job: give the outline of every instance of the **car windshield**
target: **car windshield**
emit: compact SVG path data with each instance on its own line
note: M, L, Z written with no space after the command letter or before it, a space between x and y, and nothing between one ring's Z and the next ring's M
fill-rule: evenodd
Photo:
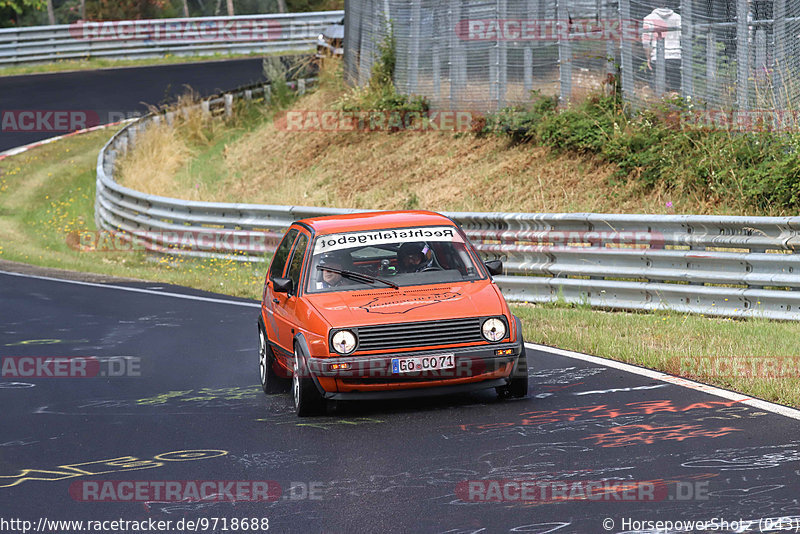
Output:
M461 233L454 227L444 226L376 230L323 235L315 238L310 266L307 291L311 293L363 289L369 287L399 287L426 284L449 283L483 279L482 271L476 266Z

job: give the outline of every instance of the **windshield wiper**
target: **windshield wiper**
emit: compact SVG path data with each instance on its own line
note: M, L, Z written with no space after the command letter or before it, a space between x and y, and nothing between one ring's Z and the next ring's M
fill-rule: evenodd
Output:
M336 273L355 280L363 282L381 282L395 289L399 289L400 286L390 281L362 273L325 266L319 265L318 264L317 269Z

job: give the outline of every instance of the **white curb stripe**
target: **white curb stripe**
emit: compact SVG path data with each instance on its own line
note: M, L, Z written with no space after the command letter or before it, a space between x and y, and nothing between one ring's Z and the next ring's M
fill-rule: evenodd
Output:
M134 121L137 118L132 118L112 123L105 124L71 132L61 135L34 142L29 144L9 149L0 153L0 161L8 157L14 156L25 152L31 149L60 140L66 138L119 125Z
M5 275L23 277L85 286L119 290L131 292L148 294L168 297L230 305L259 308L261 304L253 302L246 302L229 300L167 292L163 292L147 289L129 287L106 284L77 281L42 276L0 271L0 275Z
M749 406L795 419L800 421L800 410L754 398L738 393L679 377L613 360L566 350L526 342L526 347L591 363L620 370L702 392L742 403Z

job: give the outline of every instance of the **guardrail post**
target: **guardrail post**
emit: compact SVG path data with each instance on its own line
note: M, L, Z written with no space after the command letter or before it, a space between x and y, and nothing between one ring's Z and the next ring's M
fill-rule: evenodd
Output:
M263 95L265 104L269 104L271 101L271 86L267 84L263 85Z
M202 115L205 119L206 118L210 117L211 113L210 112L210 104L208 100L203 100L200 105L201 107Z
M297 82L297 94L300 96L304 95L306 91L306 80L304 79L299 79Z
M247 102L252 101L253 94L252 90L249 89L244 91L244 97Z
M227 118L231 118L233 114L233 95L228 93L224 95L225 117Z

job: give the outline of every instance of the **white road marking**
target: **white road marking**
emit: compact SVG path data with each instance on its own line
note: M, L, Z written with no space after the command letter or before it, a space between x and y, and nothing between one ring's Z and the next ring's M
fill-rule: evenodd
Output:
M254 302L247 302L230 300L175 293L158 291L148 289L128 287L108 284L95 283L61 279L42 276L0 271L0 275L15 276L70 284L118 290L131 292L140 293L191 300L239 306L259 308L261 304Z
M800 421L800 410L754 398L738 393L653 370L640 367L604 358L526 342L526 347L583 361L616 369L687 388L735 401L749 406L795 419Z

